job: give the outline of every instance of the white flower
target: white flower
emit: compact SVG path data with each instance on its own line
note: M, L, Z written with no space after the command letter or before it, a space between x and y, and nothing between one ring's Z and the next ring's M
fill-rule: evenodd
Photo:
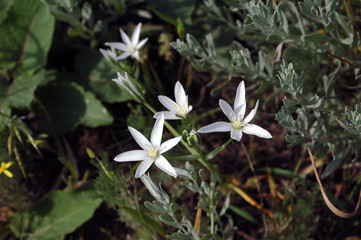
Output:
M177 137L166 141L161 145L161 141L164 123L164 116L162 113L156 121L152 131L151 136L150 142L138 131L132 127L128 127L129 130L134 139L143 150L133 150L122 153L118 155L113 159L118 162L138 161L143 160L140 164L135 173L135 177L138 178L144 174L154 162L157 167L168 174L176 178L177 176L175 169L170 165L166 158L162 156L163 153L169 150L179 143L182 137Z
M142 94L140 92L130 80L128 76L127 72L125 72L124 77L118 72L117 74L118 78L112 79L114 81L118 84L119 84L121 88L127 92L130 96L130 97L139 102L142 102L143 98Z
M157 112L153 117L158 118L160 114L164 114L166 120L172 120L181 119L181 117L185 117L192 109L192 108L193 107L188 105L188 97L185 93L184 89L178 80L175 85L174 92L176 102L175 102L168 97L166 96L161 96L163 95L158 96L159 101L163 104L163 106L169 110L170 111L165 111Z
M121 60L126 58L130 56L132 56L138 60L139 58L139 49L147 42L148 38L146 38L139 42L139 39L141 27L142 23L139 23L136 27L132 35L131 41L129 38L121 28L120 32L123 43L117 42L106 42L105 45L121 50L123 52L120 56L116 57L116 60Z
M224 100L220 99L219 104L221 108L224 113L228 118L231 122L224 122L222 121L213 123L209 125L203 127L198 130L199 133L222 132L231 132L231 138L237 141L241 140L243 133L254 135L264 138L272 138L271 134L266 130L259 126L254 124L248 123L255 117L258 106L258 100L257 100L255 108L250 112L246 118L244 118L246 108L245 93L245 86L243 80L239 85L237 89L236 96L234 103L234 109Z
M114 48L112 47L109 49L104 49L100 48L99 50L104 57L108 60L110 61L112 58L115 62L116 61L117 55Z

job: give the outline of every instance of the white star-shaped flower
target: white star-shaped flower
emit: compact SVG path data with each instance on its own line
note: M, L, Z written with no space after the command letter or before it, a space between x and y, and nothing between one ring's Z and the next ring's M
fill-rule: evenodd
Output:
M160 95L158 98L162 105L170 111L163 111L157 112L153 117L157 118L161 115L159 114L164 114L165 119L168 120L174 120L183 118L192 110L192 106L188 106L188 97L185 93L183 86L178 81L175 85L174 92L176 102L175 102L169 98L170 97Z
M132 35L131 40L129 38L125 32L121 29L120 30L121 37L123 41L123 43L117 42L106 42L105 45L109 46L122 51L123 52L120 56L116 57L116 60L121 60L126 58L130 56L132 56L138 60L139 58L139 49L147 42L148 38L146 38L139 42L139 40L141 28L142 23L139 23L136 27Z
M258 106L259 101L257 100L255 108L250 112L246 118L244 118L245 113L246 109L245 92L245 86L243 80L239 85L237 89L236 96L234 103L234 109L225 101L221 99L219 100L219 104L223 112L228 118L230 122L224 122L222 121L213 123L209 125L203 127L198 130L199 133L222 132L231 132L231 138L237 141L241 140L243 133L248 134L255 135L259 137L266 138L272 138L271 134L266 130L259 126L254 124L248 123L255 117Z
M122 153L118 155L114 158L115 161L120 162L139 161L143 160L138 167L135 174L135 177L138 178L144 174L154 162L157 167L168 174L176 178L177 176L175 169L172 167L165 157L162 156L162 154L169 150L179 143L181 136L168 140L161 144L161 141L164 123L164 116L162 113L157 119L154 126L152 131L151 136L150 142L141 133L132 127L128 127L129 130L134 139L143 150L133 150Z

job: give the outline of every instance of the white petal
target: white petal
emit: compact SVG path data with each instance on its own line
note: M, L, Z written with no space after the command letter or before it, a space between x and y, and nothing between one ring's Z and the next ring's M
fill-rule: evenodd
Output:
M146 158L145 160L141 162L137 169L135 174L135 178L138 178L142 176L149 168L154 161L154 159L152 158Z
M128 76L127 72L126 71L124 74L125 77L123 78L124 80L129 86L132 90L133 92L139 96L141 96L141 95L134 85L133 82L131 82ZM121 77L120 73L118 73L118 77L120 75Z
M187 99L186 101L186 95L183 87L179 82L178 80L177 83L175 85L174 91L175 99L178 104L181 102L186 103Z
M151 135L151 142L154 147L156 147L160 146L162 136L163 132L164 120L164 116L162 113L157 119L154 125Z
M146 151L142 150L132 150L120 154L115 157L114 160L118 162L139 161L146 159L148 155Z
M99 50L104 57L108 60L110 60L108 50L100 48Z
M245 85L243 80L238 86L236 93L236 97L234 103L234 111L236 115L239 114L243 116L244 116L246 108L245 93ZM243 107L241 106L244 105Z
M243 135L241 130L237 129L232 129L231 132L231 138L237 141L240 141L242 137L242 135Z
M185 100L184 105L185 108L188 108L188 96L185 96Z
M244 133L252 135L255 135L259 137L266 138L272 138L272 136L268 131L257 125L253 124L247 124L242 130Z
M161 112L157 112L153 117L153 118L157 118L162 114L164 114L164 119L167 120L175 120L182 119L178 117L174 114L169 111L159 111Z
M159 148L159 154L161 154L169 150L175 146L179 143L182 137L180 136L178 137L176 137L166 141L164 143L163 142Z
M122 51L128 51L128 47L123 43L115 42L106 42L105 45L108 46L112 47L116 49L118 49Z
M131 43L131 42L129 38L125 32L121 29L120 30L121 37L122 39L125 44L125 45L129 46Z
M176 178L177 176L175 169L171 166L169 162L161 155L155 160L155 165L160 169L166 173Z
M139 58L139 51L137 50L133 52L132 55L134 58L138 60Z
M144 39L135 46L136 49L138 50L139 49L147 42L148 38L146 38Z
M254 110L253 108L250 113L248 115L244 120L243 122L246 124L247 124L255 117L259 103L259 100L257 100Z
M237 121L241 121L243 120L246 109L246 104L244 104L242 105L236 109L235 108L234 113L236 116Z
M127 52L122 53L121 55L116 58L116 60L122 60L130 56L131 55L130 52L127 51Z
M190 106L189 105L187 113L189 113L193 108L194 107Z
M224 132L231 131L233 129L229 122L216 122L211 124L210 124L203 127L198 130L197 132L202 133L219 132Z
M136 99L137 99L137 97L130 88L123 83L125 82L118 78L116 79L111 79L114 81L122 87L124 91L125 90L127 92Z
M231 122L232 122L236 121L236 117L233 110L229 104L227 102L222 99L220 99L219 102L219 104L223 112L228 118Z
M142 24L143 23L139 23L136 27L132 35L132 39L131 40L134 46L136 46L138 44L140 33L141 28Z
M140 132L133 128L128 126L128 128L131 134L135 140L141 148L147 151L150 147L151 145L147 138L145 138L143 134L140 133Z
M173 112L177 111L177 104L172 100L168 97L166 96L159 95L158 98L159 100L165 108L167 108L169 111Z

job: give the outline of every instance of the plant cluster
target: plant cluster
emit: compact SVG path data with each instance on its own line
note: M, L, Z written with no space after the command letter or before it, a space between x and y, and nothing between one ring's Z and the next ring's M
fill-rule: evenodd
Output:
M312 0L259 1L213 0L196 1L186 0L163 1L123 0L28 0L26 4L19 0L2 0L0 4L0 102L0 228L0 239L51 239L97 238L172 239L347 239L361 234L358 220L343 221L340 217L350 218L356 215L361 204L361 195L357 198L360 186L361 123L360 86L361 53L360 3L356 1ZM105 221L101 213L108 214L113 221Z

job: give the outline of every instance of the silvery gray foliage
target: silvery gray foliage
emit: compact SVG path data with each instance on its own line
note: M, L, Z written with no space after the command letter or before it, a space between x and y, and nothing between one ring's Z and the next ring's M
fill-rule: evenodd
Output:
M152 202L147 201L143 204L150 210L161 214L159 217L161 221L167 225L178 229L176 232L166 237L170 239L179 239L183 240L194 239L210 239L211 235L206 233L197 233L193 225L194 220L190 219L187 207L183 204L180 208L175 202L171 202L169 195L159 186L155 184L149 175L146 174L141 177L141 180L154 198ZM211 189L209 185L205 180L206 174L203 169L199 169L198 175L193 165L186 161L185 169L175 168L178 177L186 179L182 184L191 191L198 195L198 203L196 209L201 208L204 212L208 213L210 194ZM228 194L224 201L222 209L218 211L214 207L214 211L216 218L216 222L218 222L216 234L212 237L215 239L233 239L234 227L232 217L226 214L230 201L230 194ZM221 196L217 191L215 194L215 205L220 202ZM225 226L223 218L227 219L227 223Z
M356 117L359 106L354 111L348 110L350 106L358 104L361 97L355 90L351 93L355 95L344 102L343 91L350 91L359 89L344 77L359 79L360 61L354 53L361 42L360 35L355 29L355 22L346 10L346 4L339 1L325 0L304 0L297 3L290 1L275 2L271 1L225 1L221 3L213 0L205 0L203 9L210 21L214 21L226 30L231 30L234 34L233 44L229 46L228 52L234 69L221 68L217 67L216 58L210 54L199 54L200 45L195 37L188 38L184 41L177 40L176 50L189 58L194 58L191 62L193 66L201 63L208 67L201 70L214 72L225 81L222 88L235 77L240 77L253 83L248 86L255 89L260 93L271 91L270 97L277 96L279 92L285 92L286 96L282 101L282 105L275 118L285 129L289 133L286 137L290 148L304 143L303 131L305 131L311 150L319 157L326 157L330 149L333 158L322 177L328 176L336 168L348 160L355 160L361 150L357 134L358 128ZM212 31L213 42L219 42L224 36ZM274 99L277 104L279 99Z
M349 133L356 137L357 137L361 136L361 105L359 104L357 104L354 111L352 111L346 108L345 111L345 112L347 116L347 120L346 124L345 124L339 120L337 120L338 122L341 126L343 128Z
M187 57L187 59L191 62L193 67L198 71L206 71L214 67L216 71L229 70L228 66L224 62L219 56L216 50L213 39L212 35L208 34L205 38L204 45L200 44L196 38L192 34L187 34L185 42L178 39L176 42L172 42L171 45L174 48L182 55Z

